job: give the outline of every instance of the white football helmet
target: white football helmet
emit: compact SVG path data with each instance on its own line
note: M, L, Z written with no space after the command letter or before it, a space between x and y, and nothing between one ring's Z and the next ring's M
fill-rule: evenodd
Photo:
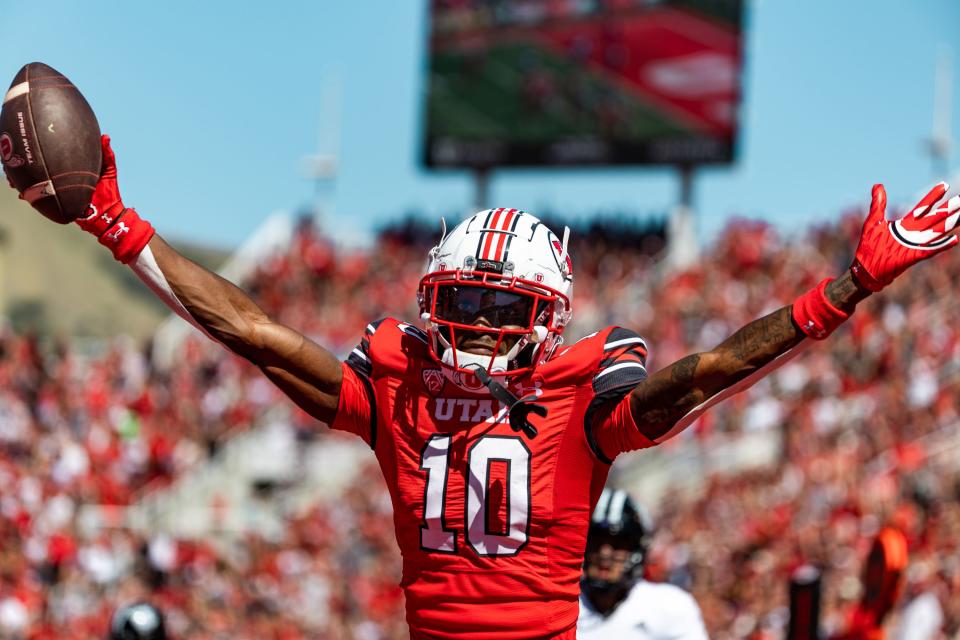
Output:
M498 208L478 212L460 223L429 252L426 273L419 284L418 301L430 341L430 353L449 372L469 373L479 365L492 375L515 375L528 372L549 358L561 341L561 333L571 317L572 263L566 250L570 230L566 228L562 242L534 215L515 209ZM468 343L474 351L487 351L490 355L465 352ZM510 347L501 355L501 345L506 341Z

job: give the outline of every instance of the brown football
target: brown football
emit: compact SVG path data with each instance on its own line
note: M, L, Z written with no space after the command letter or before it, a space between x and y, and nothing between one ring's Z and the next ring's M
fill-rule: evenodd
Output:
M61 224L66 224L85 214L90 203L101 165L100 129L95 114L79 90L64 75L44 64L34 61L20 69L5 95L0 113L0 158L5 172L22 197L45 216Z

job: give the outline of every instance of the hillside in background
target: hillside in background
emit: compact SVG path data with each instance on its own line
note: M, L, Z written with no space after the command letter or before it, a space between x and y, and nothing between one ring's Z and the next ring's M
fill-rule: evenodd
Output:
M7 317L18 331L34 331L44 334L67 334L75 336L103 337L123 333L139 338L149 337L168 312L139 281L131 271L117 263L105 249L74 225L61 226L50 222L18 200L13 190L4 188L0 190L0 315ZM208 267L217 268L228 255L227 251L189 246L174 242L175 246L193 259Z

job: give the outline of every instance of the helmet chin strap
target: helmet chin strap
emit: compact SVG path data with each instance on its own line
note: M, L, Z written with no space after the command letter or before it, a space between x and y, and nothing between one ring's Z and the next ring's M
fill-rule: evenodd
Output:
M489 368L489 372L495 374L508 372L510 362L515 359L524 346L531 342L539 344L546 336L546 327L535 326L533 332L528 336L522 336L507 353L493 357L492 366L490 356L470 353L454 348L444 336L438 332L439 341L444 348L441 358L441 362L451 367L470 368L479 366L485 369ZM454 353L456 357L456 363L454 363Z

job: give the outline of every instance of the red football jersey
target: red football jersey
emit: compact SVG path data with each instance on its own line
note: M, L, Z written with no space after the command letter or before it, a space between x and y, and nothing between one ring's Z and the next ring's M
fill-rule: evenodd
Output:
M646 346L633 331L614 326L558 350L557 354L526 377L510 380L509 389L519 397L533 393L548 412L546 417L529 416L539 433L533 439L511 428L504 408L482 387L474 391L448 380L428 351L426 334L410 325L388 318L368 326L362 341L343 365L343 383L334 428L359 434L374 449L392 498L396 535L403 558L403 579L408 623L414 637L505 640L573 635L578 615L579 582L590 514L606 480L610 462L619 452L654 445L638 431L629 410L628 392L645 377Z

